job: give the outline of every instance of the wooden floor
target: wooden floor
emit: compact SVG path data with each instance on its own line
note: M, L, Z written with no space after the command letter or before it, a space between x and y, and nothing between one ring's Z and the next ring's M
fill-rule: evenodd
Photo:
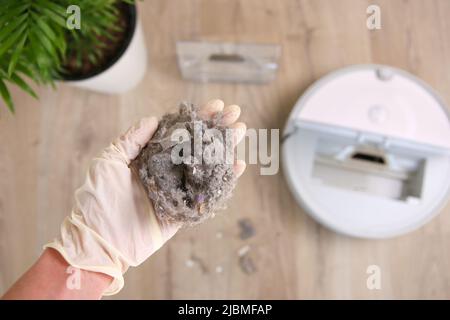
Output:
M0 112L0 294L18 278L40 254L42 245L55 236L63 217L69 213L75 188L82 182L90 159L104 146L137 119L149 115L161 115L183 99L199 103L218 96L228 103L238 103L242 108L242 117L251 128L282 128L295 101L313 81L331 71L350 64L383 63L406 69L430 83L450 104L450 0L339 0L285 0L146 0L139 5L149 52L150 65L144 81L134 90L122 96L107 96L60 85L56 90L39 88L40 101L36 101L15 89L13 93L18 113L13 117L2 105ZM438 217L421 229L405 236L390 240L376 241L357 240L338 235L318 225L299 208L290 193L281 172L274 176L260 176L258 166L254 165L243 176L228 210L213 221L180 233L140 267L127 271L125 288L114 298L250 298L302 299L310 298L450 298L450 206L446 207ZM182 81L176 64L175 41L192 39L268 43L279 43L282 47L281 67L276 80L268 85L199 84ZM366 8L373 3L380 5L382 12L382 30L370 31L366 28ZM367 290L367 268L372 263L381 267L381 290ZM256 268L253 274L244 273L239 263L238 249L250 244L250 256ZM241 241L238 220L248 218L254 224L255 236Z

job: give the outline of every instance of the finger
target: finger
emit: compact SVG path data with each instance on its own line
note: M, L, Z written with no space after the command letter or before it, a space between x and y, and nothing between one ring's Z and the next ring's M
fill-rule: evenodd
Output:
M233 141L235 147L244 137L247 129L247 128L245 123L241 122L236 122L229 126L229 128L233 129Z
M240 115L241 111L240 107L237 105L231 105L224 108L222 117L220 121L220 124L224 126L228 126L236 122Z
M113 144L117 147L128 163L135 158L151 138L157 129L158 125L158 121L156 117L148 117L140 120L133 126L128 129L126 133L120 136Z
M238 178L242 175L246 168L246 162L242 160L238 159L234 165L233 170L235 177Z
M202 119L206 120L210 119L217 113L221 112L224 108L224 103L223 101L218 99L214 99L209 101L199 109L199 115Z

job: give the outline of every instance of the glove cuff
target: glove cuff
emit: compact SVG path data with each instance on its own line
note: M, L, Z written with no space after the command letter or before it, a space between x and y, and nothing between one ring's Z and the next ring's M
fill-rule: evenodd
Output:
M80 221L74 218L73 213L72 216L66 218L62 224L60 237L45 245L44 248L52 248L59 252L69 265L73 267L84 270L106 274L112 277L113 281L103 294L107 296L116 294L123 288L124 284L123 274L128 268L128 264L124 262L119 253L95 232Z

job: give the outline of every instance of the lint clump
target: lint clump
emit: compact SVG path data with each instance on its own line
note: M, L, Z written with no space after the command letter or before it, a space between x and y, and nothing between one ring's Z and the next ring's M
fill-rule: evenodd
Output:
M180 223L184 225L195 225L213 216L217 210L224 209L226 200L230 198L236 183L236 178L233 172L234 154L231 161L227 161L226 153L233 150L233 146L228 141L227 128L220 125L221 113L216 114L212 119L204 120L198 116L198 107L189 103L181 103L178 112L167 114L160 121L156 132L138 156L132 163L132 167L136 169L149 197L153 202L157 216L162 220ZM213 150L217 152L223 152L221 161L204 161L205 150ZM181 129L185 134L189 134L189 140L174 141L174 134L176 129ZM215 135L208 129L214 129ZM222 135L222 140L216 135Z

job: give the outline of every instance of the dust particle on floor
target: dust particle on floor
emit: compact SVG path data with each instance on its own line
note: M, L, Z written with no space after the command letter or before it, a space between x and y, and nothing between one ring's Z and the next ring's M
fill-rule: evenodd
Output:
M223 271L223 267L221 266L216 266L216 270L215 268L216 273L222 273Z
M192 259L187 259L185 262L186 267L190 268L194 267L195 263Z
M256 267L251 256L247 253L240 257L239 258L239 264L242 271L246 274L252 274L256 272Z
M208 268L204 262L201 258L195 255L191 255L190 259L187 259L193 262L192 263L192 267L194 266L198 266L200 270L203 274L205 274L209 272ZM191 264L190 262L189 264Z
M238 250L238 256L240 256L240 257L245 255L246 254L250 251L250 246L248 245L246 245L242 247Z
M250 238L254 236L255 234L255 229L251 220L247 218L243 218L238 221L239 229L240 227L240 232L239 236L241 240L245 240Z

